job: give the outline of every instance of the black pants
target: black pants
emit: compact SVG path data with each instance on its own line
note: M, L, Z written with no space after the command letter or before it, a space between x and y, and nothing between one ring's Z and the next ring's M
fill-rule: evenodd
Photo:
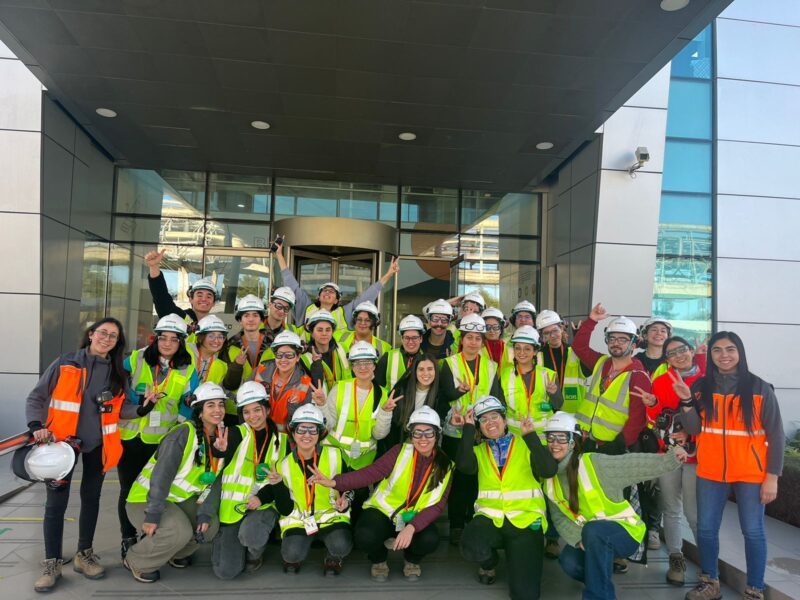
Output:
M133 439L122 441L123 452L117 468L120 485L120 493L118 503L118 515L122 538L128 538L137 536L137 530L128 518L126 510L126 500L132 486L141 471L158 448L158 444L147 444L137 437Z
M81 503L79 521L79 533L78 550L82 551L92 547L99 511L99 503L104 476L102 460L103 447L102 445L87 453L82 453L83 472L80 487L80 497ZM62 558L62 547L64 523L64 517L68 504L74 469L67 477L67 483L58 489L47 488L47 492L43 527L45 546L45 559Z
M543 561L543 534L541 530L519 529L505 519L501 528L496 527L491 520L482 515L476 515L465 527L461 543L462 554L466 560L479 563L483 569L493 569L498 563L498 548L504 548L508 564L507 568L509 580L510 597L515 600L539 598Z
M462 529L471 518L474 513L474 506L478 493L478 475L468 475L456 470L452 474L451 489L448 498L448 516L451 529ZM461 439L443 436L442 448L449 457L456 457L458 447L461 443Z
M388 551L383 542L388 538L395 537L397 533L394 525L390 519L378 510L373 508L367 508L361 514L354 532L354 539L355 545L366 553L368 558L372 564L386 562ZM434 523L422 530L414 533L411 543L404 551L404 557L408 562L419 564L423 557L435 551L440 538Z

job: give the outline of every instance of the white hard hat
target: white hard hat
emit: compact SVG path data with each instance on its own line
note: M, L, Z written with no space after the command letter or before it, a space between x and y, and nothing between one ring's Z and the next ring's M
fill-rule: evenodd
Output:
M376 349L369 343L365 341L358 341L353 343L349 351L348 356L349 361L364 360L369 360L378 361L378 354Z
M409 418L406 429L410 431L415 424L425 424L430 425L437 429L437 431L441 431L441 421L437 412L432 408L426 405L425 405L413 411Z
M463 296L461 304L468 302L476 303L481 311L485 308L486 304L481 294L477 292L472 292Z
M265 315L266 311L264 303L262 299L252 294L248 294L239 301L236 307L235 317L238 321L245 312L249 312L251 311L258 312L262 317Z
M242 384L237 391L236 396L236 400L237 408L241 408L247 405L258 402L269 402L269 396L265 387L260 383L253 381L247 381Z
M510 339L510 343L523 343L535 346L540 346L541 344L539 334L535 328L526 324L516 329Z
M516 327L516 315L521 312L527 312L531 314L531 316L535 318L536 314L536 309L534 304L527 300L523 300L515 305L512 310L509 320L512 325Z
M552 325L561 324L562 320L556 311L546 310L541 311L536 317L536 327L539 331Z
M40 481L63 480L72 470L76 461L76 453L74 448L69 444L63 441L38 445L28 452L24 461L24 467L31 480Z
M190 405L192 408L210 400L223 400L227 398L227 395L224 389L218 384L210 382L204 382L198 386L190 397Z
M672 324L667 320L663 318L655 317L651 317L642 324L640 328L640 333L643 337L646 333L648 328L652 325L658 323L662 324L666 327L668 332L669 337L672 333Z
M476 313L471 313L461 318L458 327L459 331L466 333L472 332L485 333L486 329L485 322L481 316Z
M499 412L504 416L506 412L506 408L496 397L489 395L481 395L473 408L475 418L477 419L484 414L490 412L495 411Z
M271 301L282 300L286 302L293 308L296 301L296 297L293 291L288 287L284 286L278 288L274 290L271 296Z
M282 346L293 346L299 350L303 349L304 345L299 336L294 332L285 330L276 335L271 345L272 350Z
M443 314L452 318L453 314L453 308L445 299L439 299L430 303L424 307L423 312L428 319L433 314Z
M216 301L219 295L218 294L217 289L212 280L208 277L200 279L190 286L187 291L187 295L191 298L195 291L200 290L206 290L212 292Z
M357 315L361 312L367 312L374 317L377 323L381 322L380 321L380 313L377 307L373 302L369 301L363 301L357 305L354 309L352 313L352 325L355 326L355 322Z
M501 325L505 326L506 322L505 317L500 309L493 307L489 307L482 311L481 316L484 320L487 318L494 318L498 320Z
M214 331L227 333L228 331L226 324L216 315L208 315L198 321L196 332L198 334L202 334Z
M630 319L624 316L620 316L612 320L606 328L604 332L606 335L610 333L623 333L631 335L633 339L637 339L638 329L635 323Z
M328 287L332 288L336 293L336 294L338 298L341 294L339 286L336 283L332 282L328 282L321 284L318 288L318 293L321 293L323 289L327 288Z
M561 411L557 411L552 416L548 418L544 430L546 432L566 432L573 433L578 430L577 420L573 414Z
M170 332L175 333L180 337L186 337L188 329L186 321L175 313L164 316L160 319L154 329L154 331L159 333L164 332Z
M306 404L297 408L290 421L289 428L293 430L299 423L309 423L316 424L321 430L325 428L325 419L321 410L316 406L312 404Z
M422 320L415 315L408 315L400 321L398 327L398 331L400 332L416 330L417 331L424 332L425 330L424 324Z
M335 331L337 324L335 319L331 313L324 309L319 309L307 317L305 325L307 331L311 331L316 323L321 322L329 322Z

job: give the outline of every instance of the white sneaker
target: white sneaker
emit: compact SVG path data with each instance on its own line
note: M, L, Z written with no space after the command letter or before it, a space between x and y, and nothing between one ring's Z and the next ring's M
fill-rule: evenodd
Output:
M658 530L649 530L647 538L647 546L648 550L657 550L661 548L661 542Z

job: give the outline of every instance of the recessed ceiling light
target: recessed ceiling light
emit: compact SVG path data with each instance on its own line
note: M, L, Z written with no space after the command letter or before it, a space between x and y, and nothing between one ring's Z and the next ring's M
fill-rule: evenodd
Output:
M97 114L103 117L109 118L113 118L117 116L117 112L111 109L107 108L101 108L103 107L95 109Z
M242 203L238 204L237 203L237 207L241 208L245 208L245 204L240 204Z
M660 5L661 9L668 12L672 12L680 10L684 8L689 4L690 0L661 0Z
M541 142L536 144L536 149L541 150L549 150L553 148L554 144L551 142Z
M415 134L411 132L403 132L398 135L398 138L404 141L412 141L416 139L417 138L416 134Z
M266 130L270 128L270 124L264 121L258 120L256 120L251 122L251 126L256 129L262 130Z

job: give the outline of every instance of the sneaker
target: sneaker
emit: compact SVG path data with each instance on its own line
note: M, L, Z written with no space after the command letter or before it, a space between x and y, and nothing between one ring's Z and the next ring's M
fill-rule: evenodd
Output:
M759 590L755 588L747 586L743 594L743 600L764 600L764 594L763 590Z
M557 539L547 539L544 552L545 557L549 559L558 559L561 549Z
M130 548L138 542L138 538L134 536L135 537L130 537L122 538L121 543L121 559L124 561Z
M451 546L459 546L462 538L463 530L462 528L450 528L449 542Z
M245 572L252 573L260 569L263 564L263 561L262 557L255 559L247 559L245 566Z
M669 556L669 568L666 574L666 579L667 583L677 586L683 586L685 583L685 578L686 564L682 553L671 553Z
M343 562L341 558L336 558L329 556L327 556L324 561L324 568L323 572L324 576L332 575L337 576L342 572Z
M494 584L496 580L496 569L487 569L479 568L478 576L480 584L489 585Z
M191 555L183 558L173 558L168 561L168 564L174 568L182 569L188 567L192 564L192 560Z
M63 560L61 559L51 558L53 559L47 559L42 562L43 568L43 574L34 582L34 590L37 592L48 592L52 590L62 573Z
M133 577L138 581L144 583L154 583L160 579L160 573L158 570L150 572L144 572L137 569L132 565L130 563L126 557L123 561L123 566L130 571Z
M405 561L403 571L405 578L409 581L417 581L421 575L421 568L419 564L412 563L408 561Z
M77 552L73 560L73 570L78 573L82 573L86 578L94 580L104 577L105 573L105 569L98 561L99 557L93 553L93 548Z
M371 565L371 577L373 581L380 582L384 582L388 579L389 573L389 567L386 561L379 563L375 563Z
M647 550L657 550L661 548L661 542L658 531L654 529L649 531L647 537Z
M613 572L616 574L622 574L627 573L628 569L628 561L623 558L615 558L613 564Z
M289 574L296 574L299 572L301 565L299 562L295 563L288 562L283 560L283 572Z
M722 598L719 579L713 579L705 574L700 574L700 580L696 586L685 595L685 600L718 600Z

